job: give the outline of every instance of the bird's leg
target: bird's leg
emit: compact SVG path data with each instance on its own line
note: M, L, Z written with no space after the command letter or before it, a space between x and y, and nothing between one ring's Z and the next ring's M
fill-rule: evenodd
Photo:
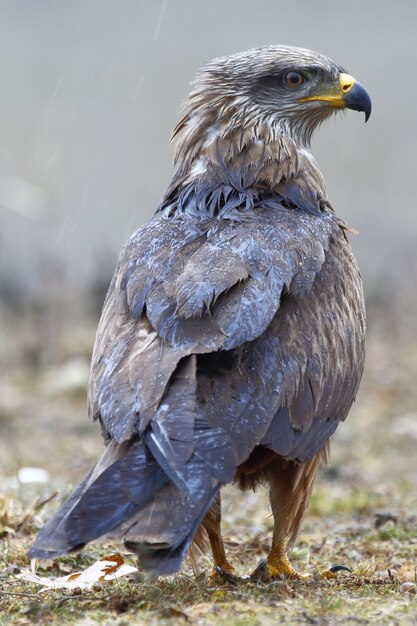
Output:
M305 512L308 505L314 481L321 459L319 453L310 461L302 465L289 461L278 459L270 465L270 500L274 521L274 526L271 549L267 559L260 564L250 577L253 579L266 581L275 579L286 578L301 579L308 576L295 571L288 558L288 550L294 541Z
M213 568L210 577L210 582L215 583L225 581L227 577L222 576L222 572L231 577L236 577L236 571L227 559L221 532L221 501L219 492L213 504L207 513L202 524L207 533L211 548L213 557Z

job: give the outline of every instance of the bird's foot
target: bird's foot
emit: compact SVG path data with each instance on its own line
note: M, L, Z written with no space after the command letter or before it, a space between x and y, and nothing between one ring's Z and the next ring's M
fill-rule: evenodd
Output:
M309 574L304 574L297 571L293 568L287 556L285 554L279 558L262 560L250 577L253 580L264 582L268 582L274 580L290 579L295 580L306 580L312 576Z
M242 580L237 574L233 566L226 560L220 564L214 564L212 571L209 578L209 583L217 585L221 584L228 583L236 584Z
M319 572L319 576L324 579L329 580L336 579L337 577L337 572L342 571L346 571L350 573L352 573L351 569L345 566L341 565L335 565L328 569Z

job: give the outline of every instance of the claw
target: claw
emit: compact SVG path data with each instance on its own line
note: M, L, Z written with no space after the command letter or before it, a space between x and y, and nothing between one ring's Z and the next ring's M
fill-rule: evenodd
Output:
M209 579L210 584L217 585L227 583L233 584L235 585L243 581L244 579L237 575L234 568L230 564L226 562L225 566L214 565L211 573Z
M342 565L335 565L330 568L319 573L322 578L329 579L336 579L337 577L337 572L342 571L346 571L352 574L352 570L346 566Z
M213 571L214 569L213 574L215 573L220 577L222 582L227 582L233 584L237 584L243 581L243 578L231 572L226 571L219 566L214 566Z
M251 581L252 580L262 580L264 577L265 572L266 568L266 559L262 559L259 563L255 570L254 570L250 576Z
M347 571L352 574L352 570L348 567L343 565L335 565L330 568L329 569L330 572L335 573L339 571Z
M255 581L268 582L272 580L281 580L286 579L301 580L309 578L310 574L302 574L294 569L286 557L285 556L282 560L273 565L266 560L262 560L258 565L254 572L251 574L250 579Z

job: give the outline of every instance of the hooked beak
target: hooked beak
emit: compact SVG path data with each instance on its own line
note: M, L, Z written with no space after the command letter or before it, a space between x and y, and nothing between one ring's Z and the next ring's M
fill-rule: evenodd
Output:
M337 108L348 108L357 111L365 112L365 122L367 122L370 116L372 107L370 98L364 87L351 76L342 72L339 76L338 85L329 91L305 97L300 99L301 102L310 101L324 101Z
M367 122L370 116L372 107L371 100L365 88L359 83L353 80L353 86L341 97L346 107L352 110L364 112L365 114L365 122ZM346 75L341 74L339 80L341 83L341 77Z

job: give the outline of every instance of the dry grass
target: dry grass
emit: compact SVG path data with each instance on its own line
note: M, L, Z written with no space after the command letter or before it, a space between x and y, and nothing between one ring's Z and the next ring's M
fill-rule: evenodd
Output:
M416 581L417 549L417 458L417 343L390 344L378 338L370 339L366 374L359 399L347 422L339 430L333 444L332 466L322 470L304 526L292 556L296 568L314 575L308 581L280 581L269 584L243 583L237 586L209 587L207 577L210 567L208 556L201 557L197 576L187 565L181 575L165 579L130 578L108 583L89 592L52 591L39 595L37 586L14 578L28 564L24 554L36 531L56 505L59 496L44 503L57 489L63 496L93 461L100 446L99 433L85 418L85 390L88 355L92 338L91 328L76 337L61 335L56 339L55 354L64 354L66 359L52 359L41 368L31 369L18 362L5 365L0 379L1 479L0 512L0 624L119 624L219 624L223 626L247 626L275 624L417 624L417 588L410 585L406 591L402 583ZM224 530L231 559L243 576L249 574L268 549L272 523L264 493L241 496L229 487L225 493ZM120 546L97 543L80 553L45 563L42 575L61 575L84 567L110 551L120 550ZM45 484L19 484L14 478L18 469L25 466L43 467L53 477ZM335 563L350 565L353 575L340 574L336 581L325 581L314 574ZM389 513L395 520L386 520L380 513Z

